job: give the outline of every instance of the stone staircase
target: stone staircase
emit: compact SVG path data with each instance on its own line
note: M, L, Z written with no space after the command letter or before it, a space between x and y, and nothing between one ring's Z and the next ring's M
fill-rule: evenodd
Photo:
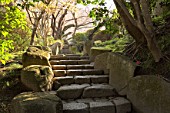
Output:
M131 104L126 98L117 96L116 92L113 87L109 85L108 80L109 82L109 76L104 74L103 70L96 69L95 70L93 65L90 61L88 56L83 56L71 54L67 54L65 55L61 55L51 56L50 62L55 75L54 80L53 88L56 92L57 96L61 98L63 103L63 113L80 113L78 112L85 113L131 113Z

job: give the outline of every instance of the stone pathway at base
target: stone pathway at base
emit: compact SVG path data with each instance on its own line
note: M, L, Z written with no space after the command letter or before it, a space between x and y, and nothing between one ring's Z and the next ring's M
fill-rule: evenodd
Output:
M91 63L88 56L83 56L71 54L67 54L65 55L61 55L51 56L50 62L52 66L53 71L55 75L54 79L53 90L56 91L56 95L62 99L63 107L63 113L116 113L130 113L131 111L131 104L128 100L123 97L117 97L116 93L113 87L112 87L108 84L109 80L109 76L104 74L103 70L95 69L94 70L94 65L90 64Z

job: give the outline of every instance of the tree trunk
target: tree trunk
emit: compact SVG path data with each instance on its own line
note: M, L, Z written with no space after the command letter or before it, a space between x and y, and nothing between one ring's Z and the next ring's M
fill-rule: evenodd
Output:
M34 38L36 34L37 26L35 25L32 30L31 38L30 45L34 45Z
M130 35L134 38L138 46L139 45L147 44L147 46L154 58L155 62L159 62L162 57L162 54L160 48L159 48L154 36L155 36L154 33L151 18L147 4L147 1L145 0L140 0L140 5L138 0L133 0L131 1L133 5L134 8L135 18L128 12L128 10L124 4L122 0L113 0L120 15L122 21Z
M128 11L124 12L126 11L123 11L126 10L128 9L125 9L126 8L125 6L123 7L121 7L116 0L114 0L114 2L118 11L118 12L120 15L122 21L126 29L133 38L135 39L136 43L136 47L137 47L145 43L145 37L141 31L136 25L136 21L134 20L129 20L131 19L127 18L131 16L129 12L128 14ZM124 5L123 2L122 5ZM123 10L123 8L125 8L124 9L124 10ZM130 16L127 16L128 15Z

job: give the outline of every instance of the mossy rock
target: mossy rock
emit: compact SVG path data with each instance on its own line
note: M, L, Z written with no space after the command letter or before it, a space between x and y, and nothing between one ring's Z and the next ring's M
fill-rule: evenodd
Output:
M51 66L49 62L50 57L50 53L47 51L42 50L38 48L36 48L40 46L35 47L37 46L30 46L24 54L23 53L22 59L23 67L26 67L30 65L43 65L52 67Z
M51 49L49 48L51 47L43 46L29 46L29 49L28 47L27 52L32 52L30 51L35 49L35 48L45 51L49 53L52 53Z
M33 53L39 55L41 55L47 58L48 60L50 57L51 50L50 48L46 47L38 46L30 46L27 50L27 52ZM49 50L47 49L50 49L50 50Z
M131 79L128 86L128 92L127 97L131 102L133 106L134 112L137 113L169 113L170 111L170 84L169 82L164 80L164 79L154 75L140 75L142 76L138 76Z
M11 112L9 113L63 113L63 107L61 99L59 98L55 95L45 92L25 92L20 94L15 97L14 98L11 103L10 110Z
M52 69L48 66L34 65L30 65L32 66L28 66L22 70L21 75L21 81L25 86L34 91L46 91L51 90L52 86L52 79L54 76Z
M92 47L90 51L90 61L94 62L96 56L106 52L111 52L113 50L107 49L102 48Z
M130 79L134 77L134 73L136 68L136 64L126 57L117 53L109 53L107 60L107 64L109 71L109 84L115 88L117 92L121 95L126 95L127 93L127 86L129 82Z

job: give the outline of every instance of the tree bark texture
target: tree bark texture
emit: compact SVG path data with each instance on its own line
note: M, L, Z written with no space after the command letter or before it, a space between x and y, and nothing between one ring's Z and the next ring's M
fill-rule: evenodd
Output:
M151 16L149 12L149 7L147 3L147 0L131 0L131 3L134 9L134 12L133 10L135 16L133 17L129 12L127 8L124 3L124 0L113 0L115 4L119 14L120 14L121 19L127 30L135 40L137 45L136 47L140 46L144 44L146 45L147 43L147 46L154 58L155 62L159 62L162 57L162 54L160 48L159 48L157 43L155 39L155 34L153 28L152 22L151 20Z

